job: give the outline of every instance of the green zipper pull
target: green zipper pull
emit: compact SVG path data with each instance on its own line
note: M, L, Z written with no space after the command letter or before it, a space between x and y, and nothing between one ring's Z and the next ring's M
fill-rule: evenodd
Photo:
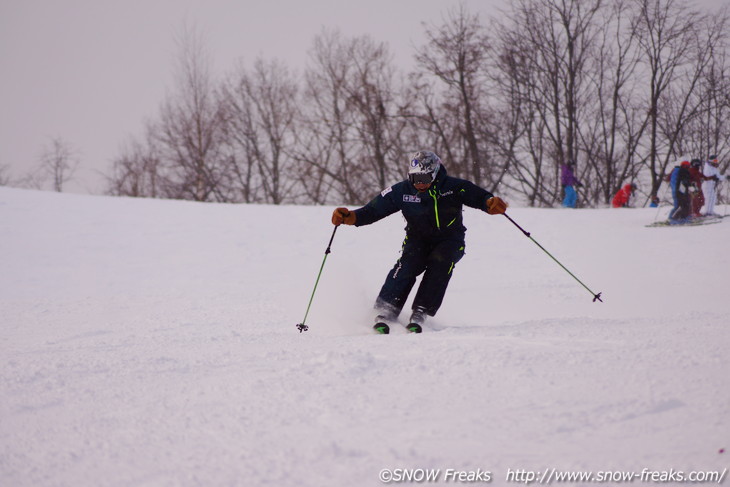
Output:
M436 193L436 191L430 188L429 193L434 201L434 205L436 224L438 230L440 230L440 222L438 208Z

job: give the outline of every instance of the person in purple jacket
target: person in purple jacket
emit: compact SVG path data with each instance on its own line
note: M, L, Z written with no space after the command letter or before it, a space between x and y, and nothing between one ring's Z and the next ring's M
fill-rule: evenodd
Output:
M581 184L574 174L575 161L571 160L561 166L561 183L563 187L565 196L562 205L569 208L575 208L577 201L577 194L574 188L582 185Z

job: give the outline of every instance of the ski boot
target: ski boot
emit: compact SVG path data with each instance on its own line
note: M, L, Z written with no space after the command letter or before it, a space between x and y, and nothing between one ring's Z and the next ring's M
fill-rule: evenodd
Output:
M422 325L425 321L427 315L424 309L420 308L415 308L412 313L410 318L409 323L406 328L409 332L414 333L422 333Z
M373 328L377 333L382 334L389 334L390 328L387 322L388 320L386 316L382 315L377 315L375 319L375 324Z

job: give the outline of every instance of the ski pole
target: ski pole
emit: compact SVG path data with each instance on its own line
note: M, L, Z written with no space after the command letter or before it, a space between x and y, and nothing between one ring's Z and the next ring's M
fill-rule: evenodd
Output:
M308 326L305 324L316 290L328 255L331 251L331 246L337 229L340 225L336 225L333 231L327 247L325 253L312 293L306 310L304 318L301 323L296 325L296 326L300 333L308 330Z
M593 302L597 301L603 302L601 298L601 292L596 294L581 281L551 254L531 236L531 234L525 230L518 224L509 216L505 213L502 214L521 231L526 236L531 240L542 250L550 257L559 265L571 276L587 290L593 295Z
M658 217L661 207L662 200L665 198L670 184L666 184L662 194L657 205L657 209L654 220L655 224L658 220Z

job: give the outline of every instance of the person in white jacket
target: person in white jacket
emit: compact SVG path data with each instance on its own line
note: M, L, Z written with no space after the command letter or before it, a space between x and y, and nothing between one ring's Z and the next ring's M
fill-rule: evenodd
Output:
M719 216L714 211L714 207L717 200L717 187L719 183L728 178L724 175L720 174L719 167L719 159L714 154L705 163L703 169L703 174L706 178L702 184L702 189L706 199L704 209L704 216Z

